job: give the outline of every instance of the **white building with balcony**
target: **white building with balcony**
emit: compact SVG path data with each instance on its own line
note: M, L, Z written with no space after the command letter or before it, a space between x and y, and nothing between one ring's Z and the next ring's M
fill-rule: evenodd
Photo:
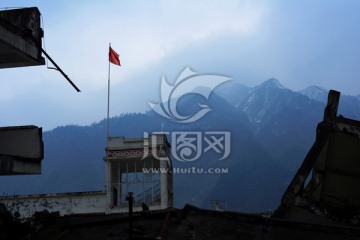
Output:
M173 185L172 164L170 158L170 146L164 134L154 134L142 139L126 139L123 137L109 137L107 142L105 162L106 162L106 203L105 212L108 213L124 212L128 211L128 203L125 198L129 192L133 192L134 202L134 211L141 211L144 203L150 210L165 209L173 206Z

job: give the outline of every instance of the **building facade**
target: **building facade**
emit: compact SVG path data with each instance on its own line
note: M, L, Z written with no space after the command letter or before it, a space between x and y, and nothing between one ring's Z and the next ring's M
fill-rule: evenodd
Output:
M109 137L107 142L105 162L106 162L106 202L105 213L125 212L128 211L128 203L126 198L130 192L133 196L134 200L133 204L135 212L147 207L151 210L162 209L168 208L173 206L173 186L172 165L170 157L170 146L164 134L154 134L142 139L126 139L122 137Z

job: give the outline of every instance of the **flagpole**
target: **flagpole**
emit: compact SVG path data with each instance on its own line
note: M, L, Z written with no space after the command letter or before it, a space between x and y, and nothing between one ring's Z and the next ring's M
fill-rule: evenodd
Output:
M108 91L107 108L107 133L106 137L107 135L107 141L109 137L109 117L110 101L110 59L107 61L109 61L108 66ZM111 42L110 44L109 42L109 54L110 52Z

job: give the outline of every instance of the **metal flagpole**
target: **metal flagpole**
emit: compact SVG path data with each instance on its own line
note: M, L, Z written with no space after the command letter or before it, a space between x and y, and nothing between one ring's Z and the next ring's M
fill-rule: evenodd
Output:
M107 135L107 141L109 137L109 117L110 101L110 59L108 56L109 60L108 71L108 91L107 108L107 133L106 137ZM111 42L110 44L109 42L109 54L110 52Z

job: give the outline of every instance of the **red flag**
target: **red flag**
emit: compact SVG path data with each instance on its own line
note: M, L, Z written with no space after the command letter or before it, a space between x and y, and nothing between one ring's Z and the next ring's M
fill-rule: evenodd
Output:
M114 51L110 46L109 49L109 61L114 64L117 65L121 66L119 58L119 54Z

